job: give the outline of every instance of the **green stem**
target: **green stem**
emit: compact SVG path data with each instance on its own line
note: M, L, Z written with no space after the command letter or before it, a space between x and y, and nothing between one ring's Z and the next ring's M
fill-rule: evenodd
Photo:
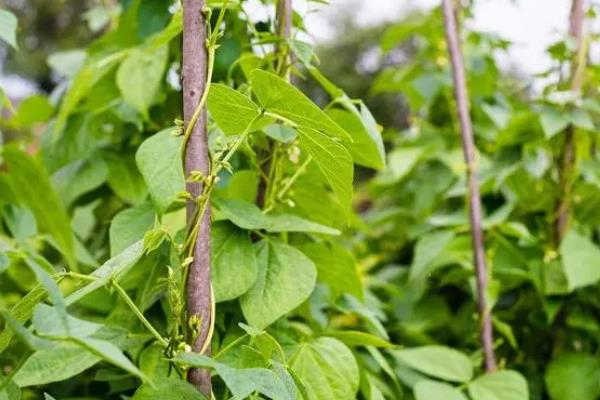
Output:
M111 283L117 292L134 313L163 347L167 347L169 342L160 335L160 334L146 318L126 292L115 280L112 280Z
M279 192L276 197L276 199L281 199L291 188L296 181L304 172L312 160L312 156L308 156L304 163L299 167L288 181ZM274 207L275 203L274 201L268 204L270 205L264 210L264 213L269 213Z

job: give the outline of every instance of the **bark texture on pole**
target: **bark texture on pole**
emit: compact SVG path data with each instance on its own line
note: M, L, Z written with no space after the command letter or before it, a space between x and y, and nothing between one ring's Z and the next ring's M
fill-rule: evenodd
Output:
M575 126L569 125L565 131L565 140L560 159L559 182L560 198L558 199L555 211L554 230L554 243L557 248L560 244L568 228L571 213L570 208L570 200L572 189L572 182L576 151L575 140ZM581 89L583 77L582 71L585 66L586 56L586 47L584 43L584 20L585 16L586 0L573 0L569 18L569 35L576 40L576 48L571 67L571 90L578 93Z
M205 20L202 10L204 6L204 0L183 0L183 6L184 26L183 31L183 63L182 67L184 120L186 128L194 112L206 87L207 64L208 58L205 43L207 33ZM200 331L192 345L193 350L198 352L207 338L211 321L210 248L210 207L208 207L202 219L193 252L193 261L189 267L187 282L187 320L195 316L201 320ZM196 123L187 143L185 158L185 172L188 177L192 171L201 171L204 176L208 176L210 161L208 149L206 122L206 110L204 110ZM188 375L188 380L193 384L206 396L210 399L211 393L211 378L209 370L191 369ZM201 183L187 183L187 189L195 198L201 194L203 188ZM187 215L188 225L192 223L197 203L188 200L187 207ZM210 353L210 345L205 353Z
M464 157L467 166L466 170L469 192L469 209L474 263L477 286L477 300L481 326L480 335L484 356L485 368L488 373L496 370L496 363L493 345L493 332L491 316L491 311L487 308L486 299L486 293L488 281L482 224L481 200L477 178L474 137L469 110L469 101L467 89L464 64L458 32L455 10L451 0L442 0L447 46L451 60L454 85L454 90L460 127Z

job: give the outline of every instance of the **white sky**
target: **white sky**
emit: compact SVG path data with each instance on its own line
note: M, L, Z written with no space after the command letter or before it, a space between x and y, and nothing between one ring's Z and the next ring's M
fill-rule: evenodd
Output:
M514 43L509 53L510 62L518 64L523 71L529 73L541 72L548 67L549 60L545 54L545 49L552 43L561 37L567 29L570 0L476 0L475 5L473 27L479 30L496 33ZM328 22L341 10L350 6L356 8L352 12L358 25L371 25L386 21L399 20L403 13L416 7L426 9L440 5L441 0L362 0L358 2L350 0L330 0L330 6L320 6L313 3L307 7L306 0L294 0L298 11L303 14L309 8L320 11L310 13L306 22L308 29L317 41L331 38L333 31Z
M544 52L547 46L562 36L567 28L569 7L572 0L476 0L474 24L475 29L496 33L514 43L509 53L508 62L518 65L523 72L533 74L545 70L549 65L549 60ZM293 0L295 9L302 14L307 16L305 22L315 41L329 40L335 31L331 25L337 14L345 11L353 14L358 25L372 25L387 21L399 20L404 12L417 7L427 9L439 5L442 0L329 0L330 5L324 6L309 0ZM0 69L0 84L10 93L25 95L33 90L28 83L15 78L3 76ZM259 0L248 0L248 12L260 19L266 10Z

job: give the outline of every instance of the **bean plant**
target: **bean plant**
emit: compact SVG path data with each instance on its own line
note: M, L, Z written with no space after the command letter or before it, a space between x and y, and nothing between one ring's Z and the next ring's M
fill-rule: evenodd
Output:
M56 81L53 90L14 102L0 90L0 400L66 399L481 400L594 400L600 397L598 342L599 221L600 167L595 134L600 113L596 67L592 62L594 7L583 0L574 0L565 22L566 35L547 49L553 65L542 76L528 80L500 66L497 57L512 45L505 39L471 29L472 2L440 1L440 6L389 25L372 51L382 67L361 100L346 93L327 61L310 42L303 15L294 0L260 0L265 16L252 15L249 0L105 0L85 14L91 39L84 49L60 49L46 60ZM8 5L0 10L0 39L12 56L26 53L27 41ZM397 114L386 121L404 120L403 127L379 125L373 115L380 115L381 94L396 100ZM310 9L326 7L326 1L308 0Z

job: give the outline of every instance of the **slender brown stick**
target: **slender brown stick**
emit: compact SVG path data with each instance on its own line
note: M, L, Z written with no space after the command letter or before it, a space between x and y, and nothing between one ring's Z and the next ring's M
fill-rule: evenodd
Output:
M466 83L464 63L458 36L457 24L454 7L451 0L442 0L447 45L452 65L452 72L454 83L454 90L460 124L463 151L466 164L466 172L469 190L469 206L472 241L477 289L477 299L481 325L480 337L484 355L485 368L488 373L496 370L496 363L493 345L493 334L491 312L486 306L487 270L482 225L481 201L477 179L474 138L471 120L469 112L469 101Z
M205 46L207 32L205 18L203 14L204 0L183 0L184 21L183 38L183 64L182 68L184 121L187 126L207 85L207 50ZM210 210L207 210L202 217L193 253L195 257L189 267L187 282L187 320L199 320L199 329L191 344L194 351L198 352L207 339L211 321L210 248ZM185 169L187 177L194 171L200 171L204 176L208 176L210 162L207 139L206 118L206 110L203 110L190 135L185 152ZM191 369L187 379L193 384L207 397L211 398L211 376L209 370ZM202 192L203 186L201 182L187 183L187 189L195 200ZM192 225L197 204L191 200L187 204L187 223ZM205 354L211 351L209 346Z
M570 199L572 188L573 171L575 164L576 145L574 136L575 132L575 126L569 125L565 131L565 139L560 158L559 177L559 184L560 196L556 204L554 226L554 243L557 248L559 246L568 228L571 213L570 206ZM578 93L581 89L583 76L582 72L585 67L587 46L584 45L584 13L586 0L573 0L569 18L569 35L576 40L576 49L571 66L571 90Z

